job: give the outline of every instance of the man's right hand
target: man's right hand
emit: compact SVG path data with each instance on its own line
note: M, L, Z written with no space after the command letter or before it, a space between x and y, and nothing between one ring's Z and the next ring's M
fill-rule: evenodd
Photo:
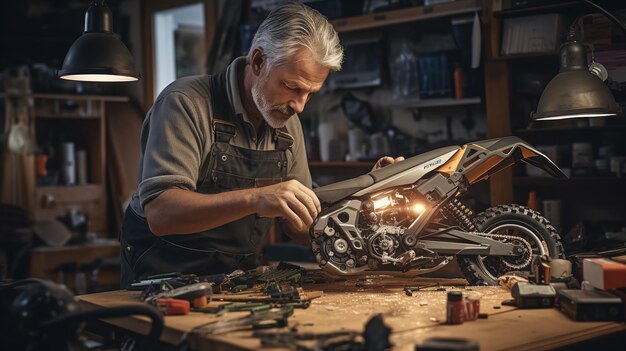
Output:
M288 221L292 228L301 231L307 230L321 210L321 206L317 197L313 191L296 180L289 180L289 181L254 189L253 194L253 202L259 216L268 217L281 217Z

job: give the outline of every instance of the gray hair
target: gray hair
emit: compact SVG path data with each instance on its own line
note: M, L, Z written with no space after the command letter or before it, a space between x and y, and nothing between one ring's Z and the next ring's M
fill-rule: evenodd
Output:
M333 71L339 71L343 60L343 50L336 31L324 16L317 11L303 4L294 2L283 5L273 10L261 24L253 39L247 61L251 61L252 53L256 48L262 48L270 66L285 62L301 47L308 48L317 62Z

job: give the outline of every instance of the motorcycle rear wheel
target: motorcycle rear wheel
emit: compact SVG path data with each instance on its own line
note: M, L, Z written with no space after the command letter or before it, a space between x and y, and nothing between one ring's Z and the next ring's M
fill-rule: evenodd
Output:
M484 256L476 255L458 256L459 267L470 284L475 285L497 285L497 278L511 271L529 271L532 255L545 254L552 258L564 258L564 252L560 237L553 225L538 212L523 206L511 204L513 205L502 205L490 208L472 218L479 232L494 234L501 236L493 239L509 242L514 241L525 246L526 252L522 257L512 257Z

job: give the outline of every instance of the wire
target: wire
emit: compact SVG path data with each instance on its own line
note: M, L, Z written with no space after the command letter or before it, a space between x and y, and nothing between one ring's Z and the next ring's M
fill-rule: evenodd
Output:
M152 322L151 328L147 336L147 342L145 346L146 350L157 349L147 346L154 346L160 338L164 325L163 317L159 311L150 305L126 305L115 307L91 310L75 313L67 314L46 322L42 323L42 329L47 329L60 328L70 324L95 319L110 318L134 315L143 315L149 317Z
M624 34L626 34L626 27L622 22L609 12L608 11L597 4L591 1L587 0L580 0L580 1L593 7L613 22L618 25Z

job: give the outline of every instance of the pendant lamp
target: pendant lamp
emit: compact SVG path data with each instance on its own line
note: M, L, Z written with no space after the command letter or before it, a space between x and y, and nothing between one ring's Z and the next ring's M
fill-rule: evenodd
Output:
M134 60L128 49L112 31L112 14L107 5L102 1L93 0L85 15L84 32L73 44L66 55L61 69L57 73L58 77L65 80L99 82L124 82L135 81L140 78L139 72L135 69Z
M547 120L556 120L574 118L586 118L616 116L621 113L620 107L616 102L609 88L604 82L608 75L605 68L600 63L594 63L588 68L586 50L580 40L577 28L577 20L571 25L566 42L560 47L560 69L558 74L548 83L541 96L535 113L531 113L531 118L536 121ZM606 10L591 1L581 1L595 8L615 23L626 33L626 29L621 22Z

